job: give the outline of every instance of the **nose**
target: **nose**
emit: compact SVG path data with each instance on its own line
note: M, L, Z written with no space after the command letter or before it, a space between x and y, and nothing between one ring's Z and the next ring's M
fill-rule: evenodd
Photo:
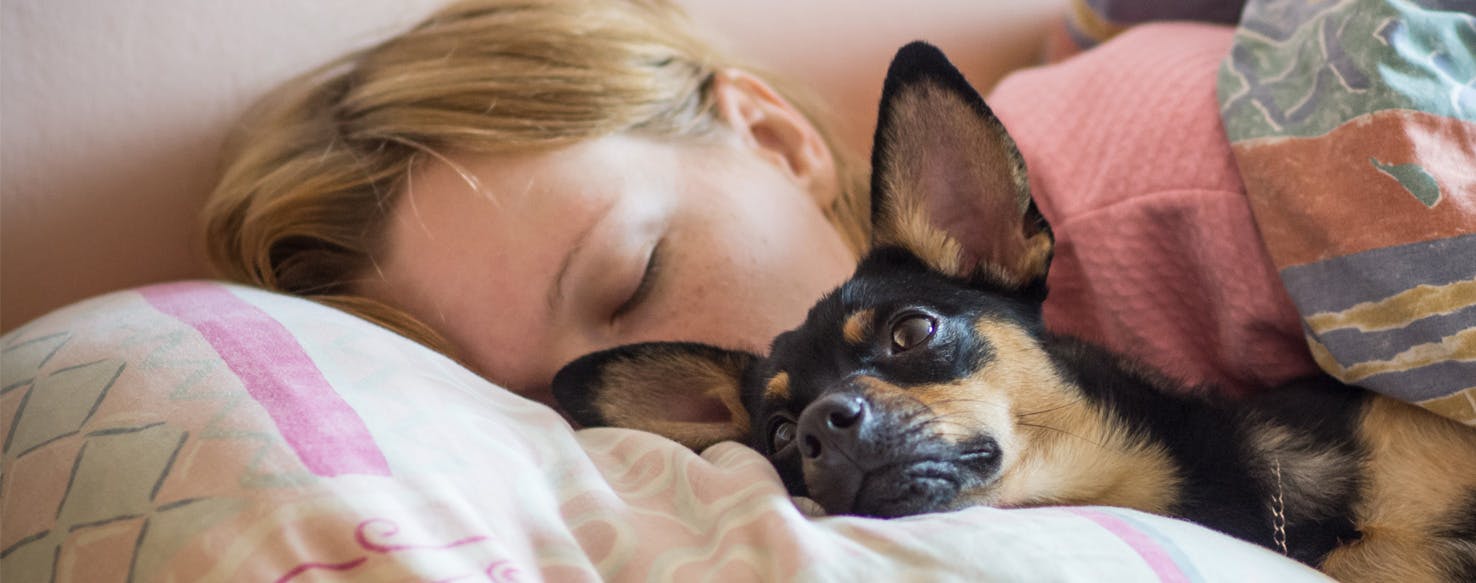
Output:
M805 408L798 421L800 454L807 460L816 461L826 457L832 463L846 459L856 462L855 455L863 430L871 419L871 413L865 399L855 394L831 394L815 401Z

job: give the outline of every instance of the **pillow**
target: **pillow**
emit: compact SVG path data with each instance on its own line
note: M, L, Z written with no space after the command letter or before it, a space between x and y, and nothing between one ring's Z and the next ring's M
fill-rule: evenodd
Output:
M1259 232L1301 316L1307 342L1320 367L1342 380L1420 405L1469 425L1476 425L1476 55L1476 20L1470 0L1298 2L1250 1L1218 78L1220 109Z
M555 411L488 383L440 354L357 318L307 301L225 284L187 281L118 292L61 310L4 336L0 407L5 437L0 485L0 580L26 581L165 580L190 581L451 580L683 580L894 579L1321 580L1320 575L1272 552L1181 521L1113 508L976 509L889 521L845 517L809 518L790 500L766 459L739 444L720 444L699 456L655 435L620 429L573 430Z

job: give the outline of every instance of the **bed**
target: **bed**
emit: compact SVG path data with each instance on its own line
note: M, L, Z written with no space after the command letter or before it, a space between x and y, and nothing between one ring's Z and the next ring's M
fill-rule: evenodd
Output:
M208 281L185 281L121 291L74 305L26 325L4 338L4 578L11 581L628 580L1251 580L1315 579L1313 572L1274 553L1180 521L1115 508L986 509L889 521L852 518L811 518L786 493L766 459L738 444L722 444L698 455L654 435L619 429L574 430L552 410L492 385L437 353L358 319L300 299Z
M0 353L0 578L9 581L399 581L768 580L1291 581L1324 579L1315 571L1270 551L1182 521L1116 508L977 509L893 520L817 516L812 504L788 497L771 467L755 452L728 442L696 454L654 435L622 429L574 429L553 410L493 385L438 353L355 317L308 301L210 280L182 246L192 235L153 226L187 222L211 159L198 146L214 142L253 90L344 47L410 22L435 2L354 2L311 9L266 2L242 14L211 12L209 22L238 34L267 31L286 14L321 28L352 4L358 19L298 47L308 57L270 48L266 64L236 74L232 97L218 95L165 147L144 148L156 165L148 179L78 215L62 207L104 190L98 178L121 167L84 156L76 175L57 171L81 138L45 132L79 122L58 109L48 127L37 95L68 76L35 68L64 66L39 38L66 23L138 36L148 15L78 16L63 3L16 2L5 9L5 319ZM1224 127L1214 136L1234 149L1247 194L1243 223L1265 234L1265 249L1299 311L1286 316L1305 323L1305 346L1322 368L1357 380L1469 424L1476 423L1476 388L1401 378L1462 379L1476 357L1460 348L1476 309L1463 284L1476 279L1476 64L1448 46L1476 46L1476 20L1456 2L1390 2L1369 32L1348 1L1288 16L1272 2L1250 2L1238 28L1224 28L1225 62L1213 81ZM1283 164L1349 149L1340 129L1409 137L1400 159L1376 151L1364 179L1410 200L1365 196L1370 213L1400 221L1404 213L1439 212L1440 229L1392 229L1398 236L1351 238L1342 198L1311 206L1289 203L1290 193L1326 188ZM939 27L940 44L954 54L990 43L959 31L966 3L939 2L931 23L878 8L855 17L876 35L858 72L821 66L838 55L812 54L791 73L817 70L854 78L829 84L847 100L874 99L889 51L923 27ZM1115 11L1130 3L1082 2L1067 29L1058 29L1060 11L998 6L1000 43L1019 48L1054 33L1055 58L1077 67L1127 24L1164 16ZM1378 316L1381 299L1428 289L1451 291L1454 306L1371 331L1358 322ZM1370 83L1375 92L1278 85L1302 70L1383 71L1404 84ZM736 44L776 51L762 35L763 22L695 4L699 21L733 27ZM1308 49L1351 29L1393 41L1334 61ZM1035 57L1031 48L960 64L983 86ZM1425 365L1377 369L1379 342L1396 355L1426 344L1451 344L1450 353ZM1268 106L1309 95L1339 104L1339 116L1269 115ZM1367 263L1442 266L1365 277ZM163 37L175 43L201 42L183 21ZM1103 288L1072 288L1088 306L1104 301ZM1113 343L1106 316L1080 324ZM88 224L110 214L131 218L96 230ZM199 5L159 1L157 14ZM1131 215L1104 214L1117 229ZM62 201L47 197L49 174ZM134 131L125 120L103 129ZM1445 35L1408 34L1425 27Z

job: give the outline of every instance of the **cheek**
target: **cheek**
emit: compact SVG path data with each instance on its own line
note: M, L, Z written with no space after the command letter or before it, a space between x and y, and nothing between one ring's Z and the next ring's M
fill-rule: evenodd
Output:
M818 299L849 277L856 261L835 229L815 210L791 204L762 215L745 206L728 206L692 222L675 235L672 247L673 270L664 309L656 311L664 322L651 322L656 329L649 331L668 340L691 340L764 350L774 336L799 324Z
M806 198L782 204L775 202L776 209L765 209L753 216L744 224L735 223L714 232L724 238L723 244L734 251L737 285L754 286L755 307L764 309L786 324L784 330L798 324L820 297L845 281L854 270L857 259L848 248L835 227Z
M835 283L788 270L783 266L766 265L748 258L737 257L730 263L715 261L695 262L688 273L674 279L662 303L662 309L651 311L652 319L639 333L646 340L674 340L695 341L764 353L773 337L799 324L808 310Z

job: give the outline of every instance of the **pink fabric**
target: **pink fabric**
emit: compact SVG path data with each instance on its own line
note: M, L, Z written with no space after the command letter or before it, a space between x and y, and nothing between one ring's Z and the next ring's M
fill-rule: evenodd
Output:
M1136 528L1125 520L1098 509L1086 507L1067 508L1068 512L1090 520L1115 535L1136 552L1153 571L1159 581L1167 583L1185 583L1192 580L1178 565L1172 553L1151 536Z
M317 476L334 476L346 474L390 475L388 464L359 416L335 391L290 332L266 313L217 284L202 282L182 282L140 288L140 293L157 309L198 330L244 384L247 391L270 415L284 439L291 445L305 466Z
M1050 328L1104 344L1143 360L1174 377L1191 382L1211 382L1232 393L1244 393L1314 372L1297 315L1259 238L1218 112L1215 74L1231 43L1232 28L1181 23L1139 25L1102 46L1055 65L1019 72L1003 80L988 100L1017 142L1027 162L1035 199L1054 229L1057 241L1045 317Z

